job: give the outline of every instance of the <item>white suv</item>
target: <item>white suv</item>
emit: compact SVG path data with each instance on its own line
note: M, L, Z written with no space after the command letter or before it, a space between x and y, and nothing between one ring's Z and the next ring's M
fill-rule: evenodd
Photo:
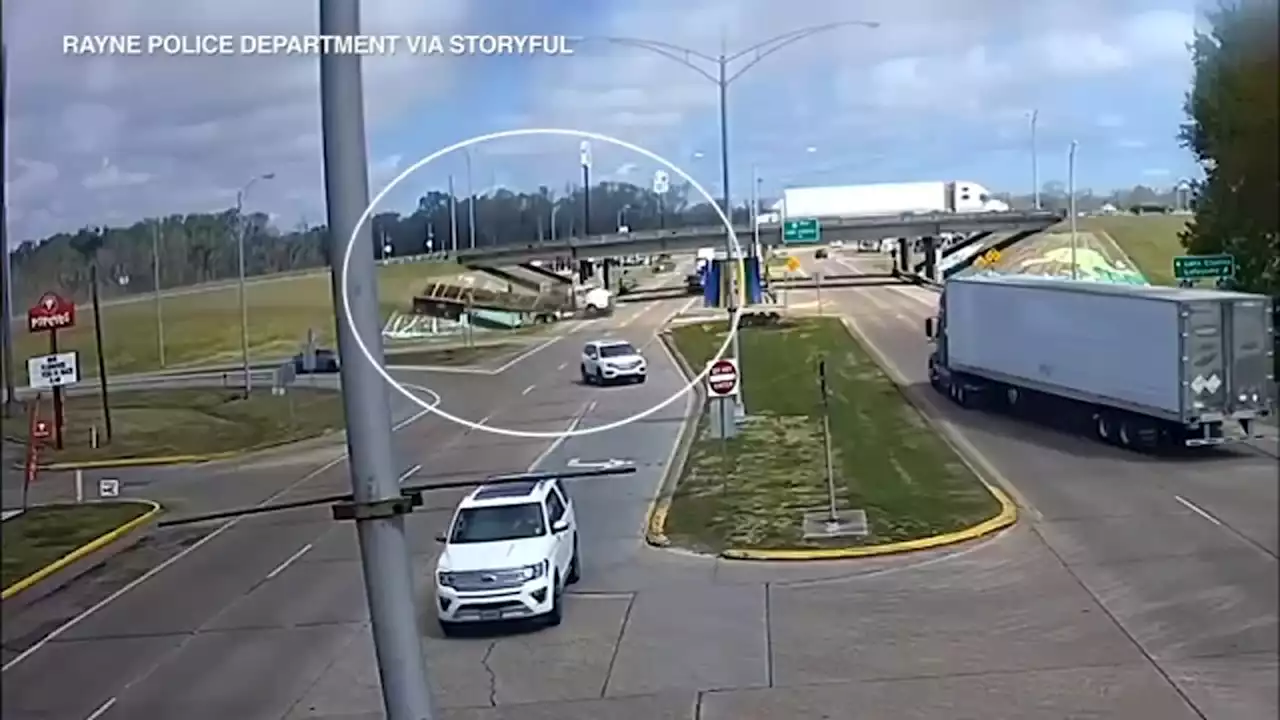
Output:
M519 619L542 618L550 625L559 625L563 613L562 596L566 586L578 581L580 574L577 526L573 504L557 479L543 479L483 485L464 497L455 513L448 532L436 538L445 545L437 561L436 584L436 609L443 634L450 635L458 624Z
M644 383L647 375L647 364L645 359L636 348L627 342L603 340L587 343L583 350L580 366L581 376L584 383L595 383L601 385L617 381Z

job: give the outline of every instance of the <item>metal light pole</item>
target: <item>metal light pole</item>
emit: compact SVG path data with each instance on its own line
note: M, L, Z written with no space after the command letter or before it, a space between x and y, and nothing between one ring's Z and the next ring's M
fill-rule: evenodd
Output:
M1030 126L1031 164L1031 179L1033 186L1034 209L1039 210L1041 209L1040 187L1038 169L1038 144L1037 139L1038 109L1032 109L1029 116Z
M161 221L157 219L152 228L153 276L153 284L159 366L162 368L166 367L163 317L162 306L160 245Z
M549 232L551 242L555 242L557 238L557 234L556 219L558 211L561 206L557 203L553 203L551 208L549 222L550 227Z
M4 251L0 271L3 289L0 293L0 312L3 316L3 326L0 330L0 342L3 346L4 376L4 417L13 417L15 402L13 317L14 311L11 254L7 239L7 157L8 145L6 105L7 101L7 45L0 45L0 250Z
M469 196L468 206L469 216L469 246L472 250L476 248L476 200L473 183L473 168L471 155L468 148L463 148L463 152L465 160L467 189Z
M583 238L590 237L590 198L591 194L590 175L592 160L590 143L584 140L580 144L580 163L582 171L583 194Z
M456 199L454 187L454 180L451 173L448 177L449 205L449 215L450 225L451 247L452 251L456 254L458 250L458 235L457 216Z
M242 368L244 376L244 398L250 397L252 385L250 369L248 323L248 311L246 287L246 239L247 225L242 216L245 197L254 184L260 180L270 180L275 177L274 173L266 173L251 178L237 194L236 201L236 212L238 255L238 286L241 322Z
M880 23L864 21L843 21L803 28L762 41L734 53L723 50L715 57L695 50L670 43L637 38L617 37L581 38L586 41L594 39L621 45L645 49L668 58L693 70L715 84L718 90L722 193L722 212L732 220L732 207L730 201L730 172L728 130L728 89L730 85L762 60L784 48L819 33L843 27L857 26L872 29L878 28ZM742 273L731 273L730 291L727 306L731 318L736 311L740 284L744 278L734 276ZM742 265L733 248L731 237L726 235L726 258L728 262L736 262L740 271ZM742 373L742 359L738 334L734 333L731 351ZM735 414L739 419L746 414L740 393L735 399ZM753 56L741 67L730 75L729 65L748 56ZM713 65L716 69L715 75L695 63L694 58Z
M758 217L760 210L760 188L762 181L758 174L758 167L753 164L751 169L752 179L750 220L752 224L753 232L753 252L758 258L760 254L760 238Z
M1075 163L1078 141L1072 140L1070 144L1068 156L1068 191L1069 195L1068 202L1069 211L1071 274L1072 280L1078 280L1077 246L1078 246L1077 225L1076 193L1075 184Z
M388 390L374 366L360 354L357 335L380 363L383 357L375 261L369 249L372 238L368 222L359 229L345 274L339 262L332 274L334 302L337 316L338 344L353 500L342 515L355 520L386 720L434 720L436 716L432 702L414 600L414 583L403 514L412 508L403 499L398 481ZM325 189L332 257L341 258L369 200L360 56L347 54L321 55L320 92ZM325 35L356 37L359 33L359 3L348 0L320 0L320 32ZM350 310L351 323L342 308Z

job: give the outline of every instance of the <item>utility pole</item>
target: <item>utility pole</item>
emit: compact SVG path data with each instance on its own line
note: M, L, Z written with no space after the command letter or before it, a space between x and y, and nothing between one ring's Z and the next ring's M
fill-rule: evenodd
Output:
M3 259L0 270L3 287L0 298L4 323L0 331L0 342L3 346L4 379L4 417L14 418L15 399L13 318L14 312L11 254L7 238L7 167L7 117L6 113L7 97L7 45L0 45L0 147L0 206L0 247L3 251Z
M152 228L153 274L153 285L157 338L157 344L159 365L162 369L166 366L162 304L160 240L161 232L161 220L157 219Z
M398 482L388 390L377 371L360 351L360 339L379 363L383 360L376 268L370 249L371 229L366 222L358 231L347 267L338 265L332 275L334 303L338 321L338 344L353 500L348 507L335 509L335 515L356 521L373 637L387 720L434 720L436 716L430 692L414 598L414 583L403 515L413 509L403 496ZM343 257L358 222L369 203L361 64L359 55L327 54L321 56L320 92L325 192L333 258ZM359 3L348 0L320 0L320 32L325 35L354 37L360 33Z
M252 386L249 350L248 312L246 281L246 244L247 224L243 217L243 208L246 195L258 180L270 180L275 177L274 173L266 173L251 178L237 194L235 211L236 233L238 249L238 287L241 318L241 343L244 396L247 400L251 393Z

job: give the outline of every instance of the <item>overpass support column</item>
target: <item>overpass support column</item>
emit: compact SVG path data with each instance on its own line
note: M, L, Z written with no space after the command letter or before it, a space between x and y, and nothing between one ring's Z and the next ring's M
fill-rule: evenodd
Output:
M592 260L579 260L577 266L577 271L579 283L585 284L591 280L593 273Z
M601 261L601 267L602 285L605 290L612 290L612 272L615 261L610 258L606 258Z
M924 248L924 277L929 280L934 282L938 281L937 273L938 265L938 241L936 237L932 236L927 236L923 238Z
M897 256L895 264L897 272L903 274L908 274L911 272L910 253L910 242L908 238L898 238L897 243Z

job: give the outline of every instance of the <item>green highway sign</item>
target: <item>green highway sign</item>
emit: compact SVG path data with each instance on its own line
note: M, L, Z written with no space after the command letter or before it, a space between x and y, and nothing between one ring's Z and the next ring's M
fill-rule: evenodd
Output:
M1229 278L1234 276L1236 268L1234 256L1227 254L1218 255L1186 256L1175 257L1173 261L1173 270L1175 279L1188 280L1207 278Z
M783 225L783 242L818 242L820 238L820 225L818 220L814 218L785 221Z

